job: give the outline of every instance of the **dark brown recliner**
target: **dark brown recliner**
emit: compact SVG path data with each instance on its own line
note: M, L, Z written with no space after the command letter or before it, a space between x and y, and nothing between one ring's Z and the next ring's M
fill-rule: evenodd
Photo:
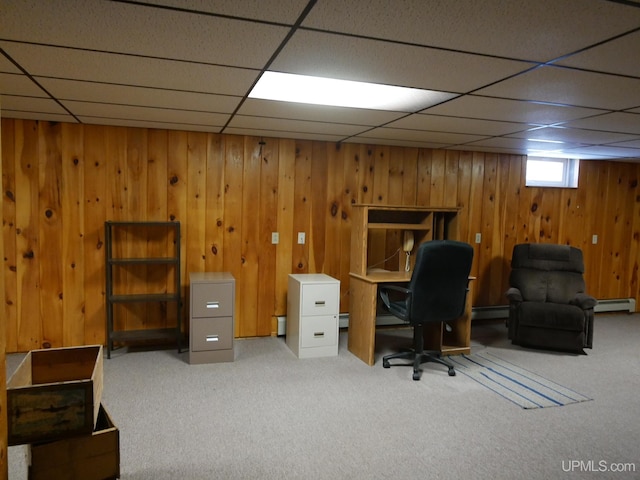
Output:
M595 298L585 293L583 252L577 248L566 245L544 244L519 244L514 247L511 266L510 287L506 293L509 303L508 338L518 345L564 351L584 352L583 348L592 348Z

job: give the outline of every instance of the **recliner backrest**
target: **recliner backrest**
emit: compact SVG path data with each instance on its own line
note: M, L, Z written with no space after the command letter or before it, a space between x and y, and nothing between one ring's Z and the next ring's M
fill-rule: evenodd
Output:
M473 248L469 244L451 240L433 240L421 244L418 249L415 265L409 287L413 291L410 315L411 323L451 321L459 317L464 313L469 276L473 259Z
M586 288L583 276L584 266L582 251L578 248L566 245L546 244L520 244L514 246L511 266L510 285L519 289L525 301L561 303L567 303L574 298L577 293L584 293Z

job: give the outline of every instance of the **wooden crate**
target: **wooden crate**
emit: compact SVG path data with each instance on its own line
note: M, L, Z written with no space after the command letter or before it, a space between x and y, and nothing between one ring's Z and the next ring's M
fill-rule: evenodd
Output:
M90 435L84 435L46 443L33 444L29 446L30 462L28 476L29 480L99 480L120 478L119 432L103 405L101 404L95 431Z
M99 411L103 386L103 349L101 345L29 351L7 383L8 445L13 445L53 440L77 435L90 434L94 431Z

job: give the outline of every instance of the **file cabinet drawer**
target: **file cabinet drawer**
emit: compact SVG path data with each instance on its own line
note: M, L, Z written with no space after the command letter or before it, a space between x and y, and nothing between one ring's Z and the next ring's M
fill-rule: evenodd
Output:
M192 320L191 328L192 342L191 349L194 351L202 351L231 349L233 344L233 323L231 318L219 317L214 318L196 318Z
M301 299L301 316L308 316L333 314L339 310L339 283L326 284L303 285Z
M233 315L233 284L229 283L223 284L224 283L214 285L202 283L200 284L196 283L191 285L192 291L192 308L191 317L228 317Z
M337 317L334 315L327 315L325 316L316 316L304 318L301 327L300 337L301 348L321 347L326 346L337 345L337 334L338 336Z

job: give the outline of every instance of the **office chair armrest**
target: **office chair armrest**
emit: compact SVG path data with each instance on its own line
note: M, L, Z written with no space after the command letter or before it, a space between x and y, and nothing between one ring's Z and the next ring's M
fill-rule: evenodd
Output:
M510 287L505 294L509 301L512 302L522 302L523 300L522 294L520 290L519 289L514 287Z
M412 292L410 289L401 286L390 284L381 284L379 287L379 293L385 307L396 316L406 321L406 313L410 311ZM399 306L397 302L392 302L389 293L393 291L404 295L404 306Z
M584 310L588 309L593 308L597 305L597 300L593 297L587 294L583 293L577 293L574 299L570 301L570 304L575 305L579 307Z

